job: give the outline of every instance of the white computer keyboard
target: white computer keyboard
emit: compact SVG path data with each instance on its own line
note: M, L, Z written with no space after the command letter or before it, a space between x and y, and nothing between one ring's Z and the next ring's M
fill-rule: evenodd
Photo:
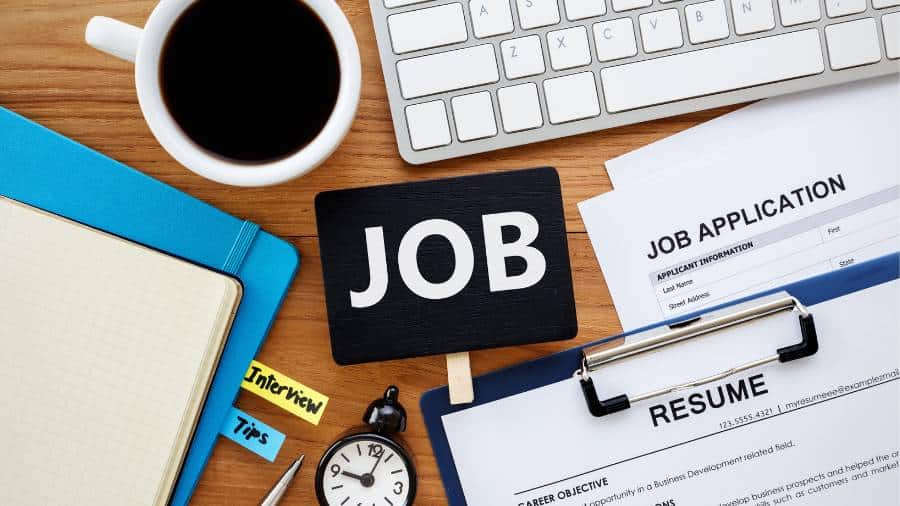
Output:
M550 139L786 93L897 72L900 67L900 0L463 0L370 0L399 149L404 160L418 164Z

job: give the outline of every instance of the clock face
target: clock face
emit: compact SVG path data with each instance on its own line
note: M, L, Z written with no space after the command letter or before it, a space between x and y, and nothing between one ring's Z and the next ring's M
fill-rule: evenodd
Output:
M411 504L415 494L416 480L413 465L403 449L390 439L373 433L363 433L354 435L338 441L325 455L320 463L316 478L317 493L321 504L332 506L402 506Z

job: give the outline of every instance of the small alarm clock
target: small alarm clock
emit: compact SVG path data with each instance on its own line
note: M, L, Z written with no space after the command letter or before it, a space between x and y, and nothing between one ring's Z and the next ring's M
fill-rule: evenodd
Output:
M324 454L318 465L315 481L317 498L321 506L399 506L412 505L415 497L417 481L413 460L396 434L406 430L406 412L398 401L399 389L394 385L386 389L383 397L372 402L363 416L363 422L369 426L368 430L352 433L339 439Z

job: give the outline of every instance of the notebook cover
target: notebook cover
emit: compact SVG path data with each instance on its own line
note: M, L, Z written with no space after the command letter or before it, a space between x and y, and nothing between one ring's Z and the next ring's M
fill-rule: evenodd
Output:
M244 294L186 458L171 503L177 505L187 503L209 458L224 420L238 393L244 373L261 346L299 266L299 254L292 245L260 229L253 223L240 220L178 190L0 107L0 194L202 265L234 275L243 282Z

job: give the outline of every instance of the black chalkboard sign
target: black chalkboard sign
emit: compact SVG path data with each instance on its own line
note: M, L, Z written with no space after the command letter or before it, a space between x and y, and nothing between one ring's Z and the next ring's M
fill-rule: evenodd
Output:
M559 178L553 167L320 193L315 201L333 358L339 365L566 339L578 334Z

